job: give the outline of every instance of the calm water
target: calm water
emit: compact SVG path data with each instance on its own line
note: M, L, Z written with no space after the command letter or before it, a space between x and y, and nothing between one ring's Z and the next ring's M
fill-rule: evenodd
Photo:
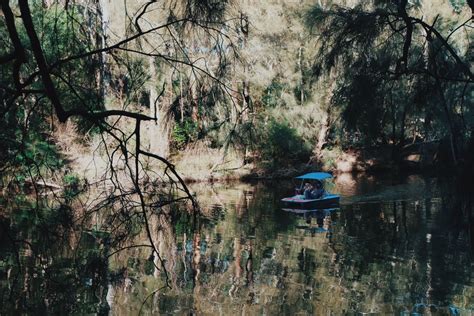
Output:
M332 190L343 195L340 209L315 212L304 216L279 209L279 199L292 193L293 184L289 181L273 182L193 185L191 189L197 194L203 209L203 216L195 222L185 211L150 217L153 236L167 271L160 269L160 262L148 247L130 247L146 243L146 235L140 231L133 242L126 240L119 246L129 248L116 253L118 246L100 228L101 218L93 220L97 228L78 232L73 227L69 213L49 219L47 214L33 216L34 210L16 210L15 214L0 211L0 295L3 313L12 314L18 310L32 314L44 312L55 313L134 315L140 314L279 315L336 315L365 313L407 315L414 313L433 315L474 315L474 263L469 228L455 210L455 199L449 181L417 176L390 178L353 177L346 175L338 177ZM7 205L24 205L22 201L11 203ZM125 230L136 230L138 226L130 226Z

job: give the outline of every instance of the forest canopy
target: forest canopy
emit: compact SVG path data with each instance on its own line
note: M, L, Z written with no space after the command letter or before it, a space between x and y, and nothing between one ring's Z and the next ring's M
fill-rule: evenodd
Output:
M321 41L313 68L315 75L334 70L339 79L331 100L336 112L341 115L334 137L349 145L360 142L370 145L389 143L396 144L400 149L410 141L430 141L448 138L451 145L451 157L454 162L463 154L464 147L471 136L473 120L472 109L473 95L472 48L471 15L455 20L448 20L438 12L424 18L422 4L405 1L391 1L357 6L353 8L337 7L325 9L315 5L306 15L306 22L316 35L326 40ZM351 136L343 134L347 131Z

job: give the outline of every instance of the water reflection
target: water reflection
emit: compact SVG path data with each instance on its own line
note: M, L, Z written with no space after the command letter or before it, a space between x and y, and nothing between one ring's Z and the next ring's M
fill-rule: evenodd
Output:
M472 260L467 233L461 232L456 235L445 225L446 206L436 181L412 177L397 183L362 183L360 188L349 188L360 193L347 202L338 210L322 211L306 214L295 214L280 210L278 200L293 188L290 183L246 184L221 184L193 188L201 198L206 218L193 235L175 234L178 245L176 251L182 260L174 269L179 286L157 294L160 308L147 307L149 312L176 313L228 314L237 311L253 314L302 313L316 314L361 312L386 314L420 312L442 313L467 312L473 308Z
M203 216L196 224L186 212L164 212L151 217L153 237L162 257L151 256L151 248L133 247L112 255L113 250L101 249L110 256L105 272L100 267L90 272L80 272L81 283L74 283L74 292L87 293L80 297L91 306L107 306L113 315L144 314L231 314L236 312L248 314L343 314L360 312L385 314L426 313L447 315L468 314L474 310L473 261L468 230L452 225L450 199L441 192L450 192L437 180L412 176L395 179L362 179L346 178L336 182L336 191L344 197L340 209L322 210L298 214L281 210L279 202L282 196L286 196L293 190L292 183L282 182L248 184L238 183L197 185L193 187L203 207ZM38 296L42 290L41 275L37 288L31 271L22 271L30 289L26 291ZM1 286L3 302L10 287L8 273L1 270ZM90 251L96 248L101 237L89 234ZM64 268L73 270L75 265L67 261ZM143 232L134 243L147 240ZM22 260L31 260L24 252ZM4 258L6 249L0 248ZM30 265L38 265L39 259ZM161 261L167 269L161 269ZM91 307L89 311L101 311ZM31 235L30 240L40 237Z
M310 232L313 236L317 233L326 233L330 234L331 230L331 213L341 210L339 208L319 209L311 210L289 209L283 208L282 210L287 212L292 213L303 218L306 225L296 225L296 228L305 230Z

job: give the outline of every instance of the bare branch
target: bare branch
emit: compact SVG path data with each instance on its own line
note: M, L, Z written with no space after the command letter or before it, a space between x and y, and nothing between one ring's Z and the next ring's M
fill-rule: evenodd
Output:
M49 73L49 71L39 39L36 33L32 19L31 14L27 0L19 0L19 5L23 22L32 47L33 53L39 68L39 72L41 76L45 89L47 95L53 105L55 109L56 114L60 122L65 122L68 117L59 99L56 89Z
M14 84L19 91L21 86L20 77L20 68L22 64L26 62L26 54L18 34L15 24L13 13L9 5L9 0L0 1L1 8L3 12L5 20L9 34L10 39L12 42L14 49L12 53L2 56L1 60L1 64L14 60L13 69Z

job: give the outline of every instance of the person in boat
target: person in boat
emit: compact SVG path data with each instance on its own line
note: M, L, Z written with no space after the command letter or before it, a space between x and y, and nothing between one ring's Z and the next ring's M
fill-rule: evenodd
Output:
M311 192L311 195L313 199L319 199L323 197L325 191L324 190L321 182L318 181L317 180L315 189Z
M313 187L310 183L306 182L308 183L305 183L304 188L303 195L304 193L304 198L307 199L312 199L312 195Z

